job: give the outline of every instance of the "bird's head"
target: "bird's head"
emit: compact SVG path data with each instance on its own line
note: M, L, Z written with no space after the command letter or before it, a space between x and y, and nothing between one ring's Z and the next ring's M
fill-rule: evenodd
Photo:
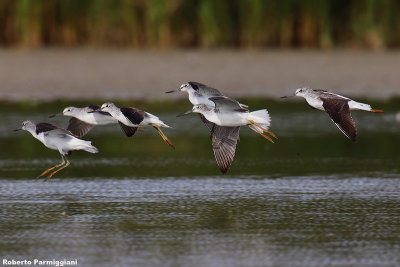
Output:
M194 91L198 92L200 88L200 87L204 87L206 85L196 82L191 81L189 82L184 83L180 86L179 91L185 91L187 92Z
M295 96L298 96L303 97L307 95L312 89L307 87L301 87L303 88L298 88L295 92Z
M192 109L192 112L195 113L201 113L205 112L210 111L210 109L207 105L203 104L196 104L198 105L194 105Z
M70 106L72 107L67 107L63 110L62 114L65 116L70 116L74 115L77 110L77 108L75 107Z
M15 131L23 130L30 131L34 131L36 128L36 124L31 121L27 120L27 121L22 122L22 127L14 130Z
M200 114L204 112L208 111L211 109L204 104L197 104L195 105L194 105L192 109L184 113L183 113L176 116L179 117L193 113L200 113Z
M189 93L194 92L198 92L200 87L204 87L206 85L196 82L191 81L189 82L183 83L179 88L179 89L166 92L166 93L181 92L187 92Z
M108 102L106 103L105 103L101 106L101 110L107 112L111 112L117 108L114 103Z

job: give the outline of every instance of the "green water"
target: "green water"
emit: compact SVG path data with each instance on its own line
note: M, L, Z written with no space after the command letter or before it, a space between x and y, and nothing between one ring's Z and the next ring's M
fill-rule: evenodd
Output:
M0 111L3 122L0 126L0 257L10 259L77 259L80 266L324 266L397 266L400 262L398 252L400 248L400 123L395 120L399 100L371 103L387 112L381 115L364 112L352 112L358 131L358 140L353 144L334 125L325 113L308 108L303 101L293 102L248 99L240 101L249 105L254 109L267 107L272 117L272 130L279 138L273 145L251 130L243 128L233 164L225 176L220 173L215 163L207 130L196 115L179 118L174 116L191 108L186 102L165 102L153 103L125 102L120 104L137 106L157 115L173 128L164 131L176 147L176 151L167 146L154 130L150 128L138 133L132 138L125 137L117 125L95 128L83 139L90 140L100 151L97 155L76 150L69 158L72 165L59 173L50 181L34 180L43 170L61 161L58 152L47 149L27 132L12 132L23 120L48 121L58 125L66 125L67 118L47 119L48 114L58 113L67 105L81 103L39 103L1 104Z

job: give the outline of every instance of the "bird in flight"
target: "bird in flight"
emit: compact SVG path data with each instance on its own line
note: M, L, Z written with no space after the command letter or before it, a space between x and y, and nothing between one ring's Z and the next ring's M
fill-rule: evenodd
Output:
M162 138L170 147L175 148L171 141L167 138L159 127L172 128L163 122L156 116L145 111L132 107L123 107L119 108L113 103L109 102L105 103L101 106L101 111L108 112L113 117L118 120L120 126L127 136L129 137L133 136L138 128L144 126L151 126L155 128L158 132Z
M353 110L360 110L367 111L375 113L383 113L383 111L378 109L374 109L368 104L357 102L349 98L324 90L316 89L312 89L307 87L303 87L296 90L294 95L281 97L282 98L294 97L295 96L303 97L306 101L312 108L327 112L330 117L337 127L341 130L343 134L351 140L356 141L357 132L355 123L352 118L350 111Z
M80 108L71 106L64 109L62 113L58 114L50 115L50 118L55 116L62 115L71 117L68 125L66 129L76 136L80 138L87 134L95 125L115 124L119 122L114 118L107 112L101 111L101 107L93 104L86 107Z
M65 168L71 165L66 156L70 154L73 150L84 150L91 153L98 153L98 149L92 145L90 141L81 140L75 136L69 131L48 123L40 123L36 124L31 121L27 120L22 123L22 127L13 131L25 130L31 133L33 137L37 139L43 143L47 147L54 150L58 150L61 155L62 159L61 163L50 168L41 173L38 178L42 177L50 173L47 177L50 178L56 173Z

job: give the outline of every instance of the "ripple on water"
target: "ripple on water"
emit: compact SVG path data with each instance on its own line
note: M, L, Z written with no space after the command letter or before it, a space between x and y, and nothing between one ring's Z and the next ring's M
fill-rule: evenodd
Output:
M399 176L383 178L334 176L328 177L284 177L273 179L261 176L232 178L204 177L149 179L128 178L120 180L94 178L90 180L63 179L46 182L27 180L3 180L0 189L0 226L5 231L1 242L7 255L30 255L47 257L51 250L52 257L78 257L82 262L115 263L157 265L164 262L186 266L202 266L206 263L215 266L282 264L298 264L317 267L321 263L341 265L363 264L370 265L378 264L389 265L400 259L398 255L400 227L399 220L400 193Z

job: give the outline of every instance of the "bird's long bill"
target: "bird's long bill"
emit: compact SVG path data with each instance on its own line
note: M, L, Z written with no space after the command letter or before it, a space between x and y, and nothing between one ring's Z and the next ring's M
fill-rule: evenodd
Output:
M165 92L166 93L173 93L180 92L179 88L178 90L173 90Z
M178 115L175 117L180 117L193 113L193 112L194 111L190 110L186 112Z
M19 129L15 129L13 130L14 132L22 130L22 128L17 128Z
M56 113L58 114L53 114L48 116L48 118L53 118L54 117L64 115L61 113Z
M288 98L295 97L294 93L293 95L285 96L280 97L281 99Z

